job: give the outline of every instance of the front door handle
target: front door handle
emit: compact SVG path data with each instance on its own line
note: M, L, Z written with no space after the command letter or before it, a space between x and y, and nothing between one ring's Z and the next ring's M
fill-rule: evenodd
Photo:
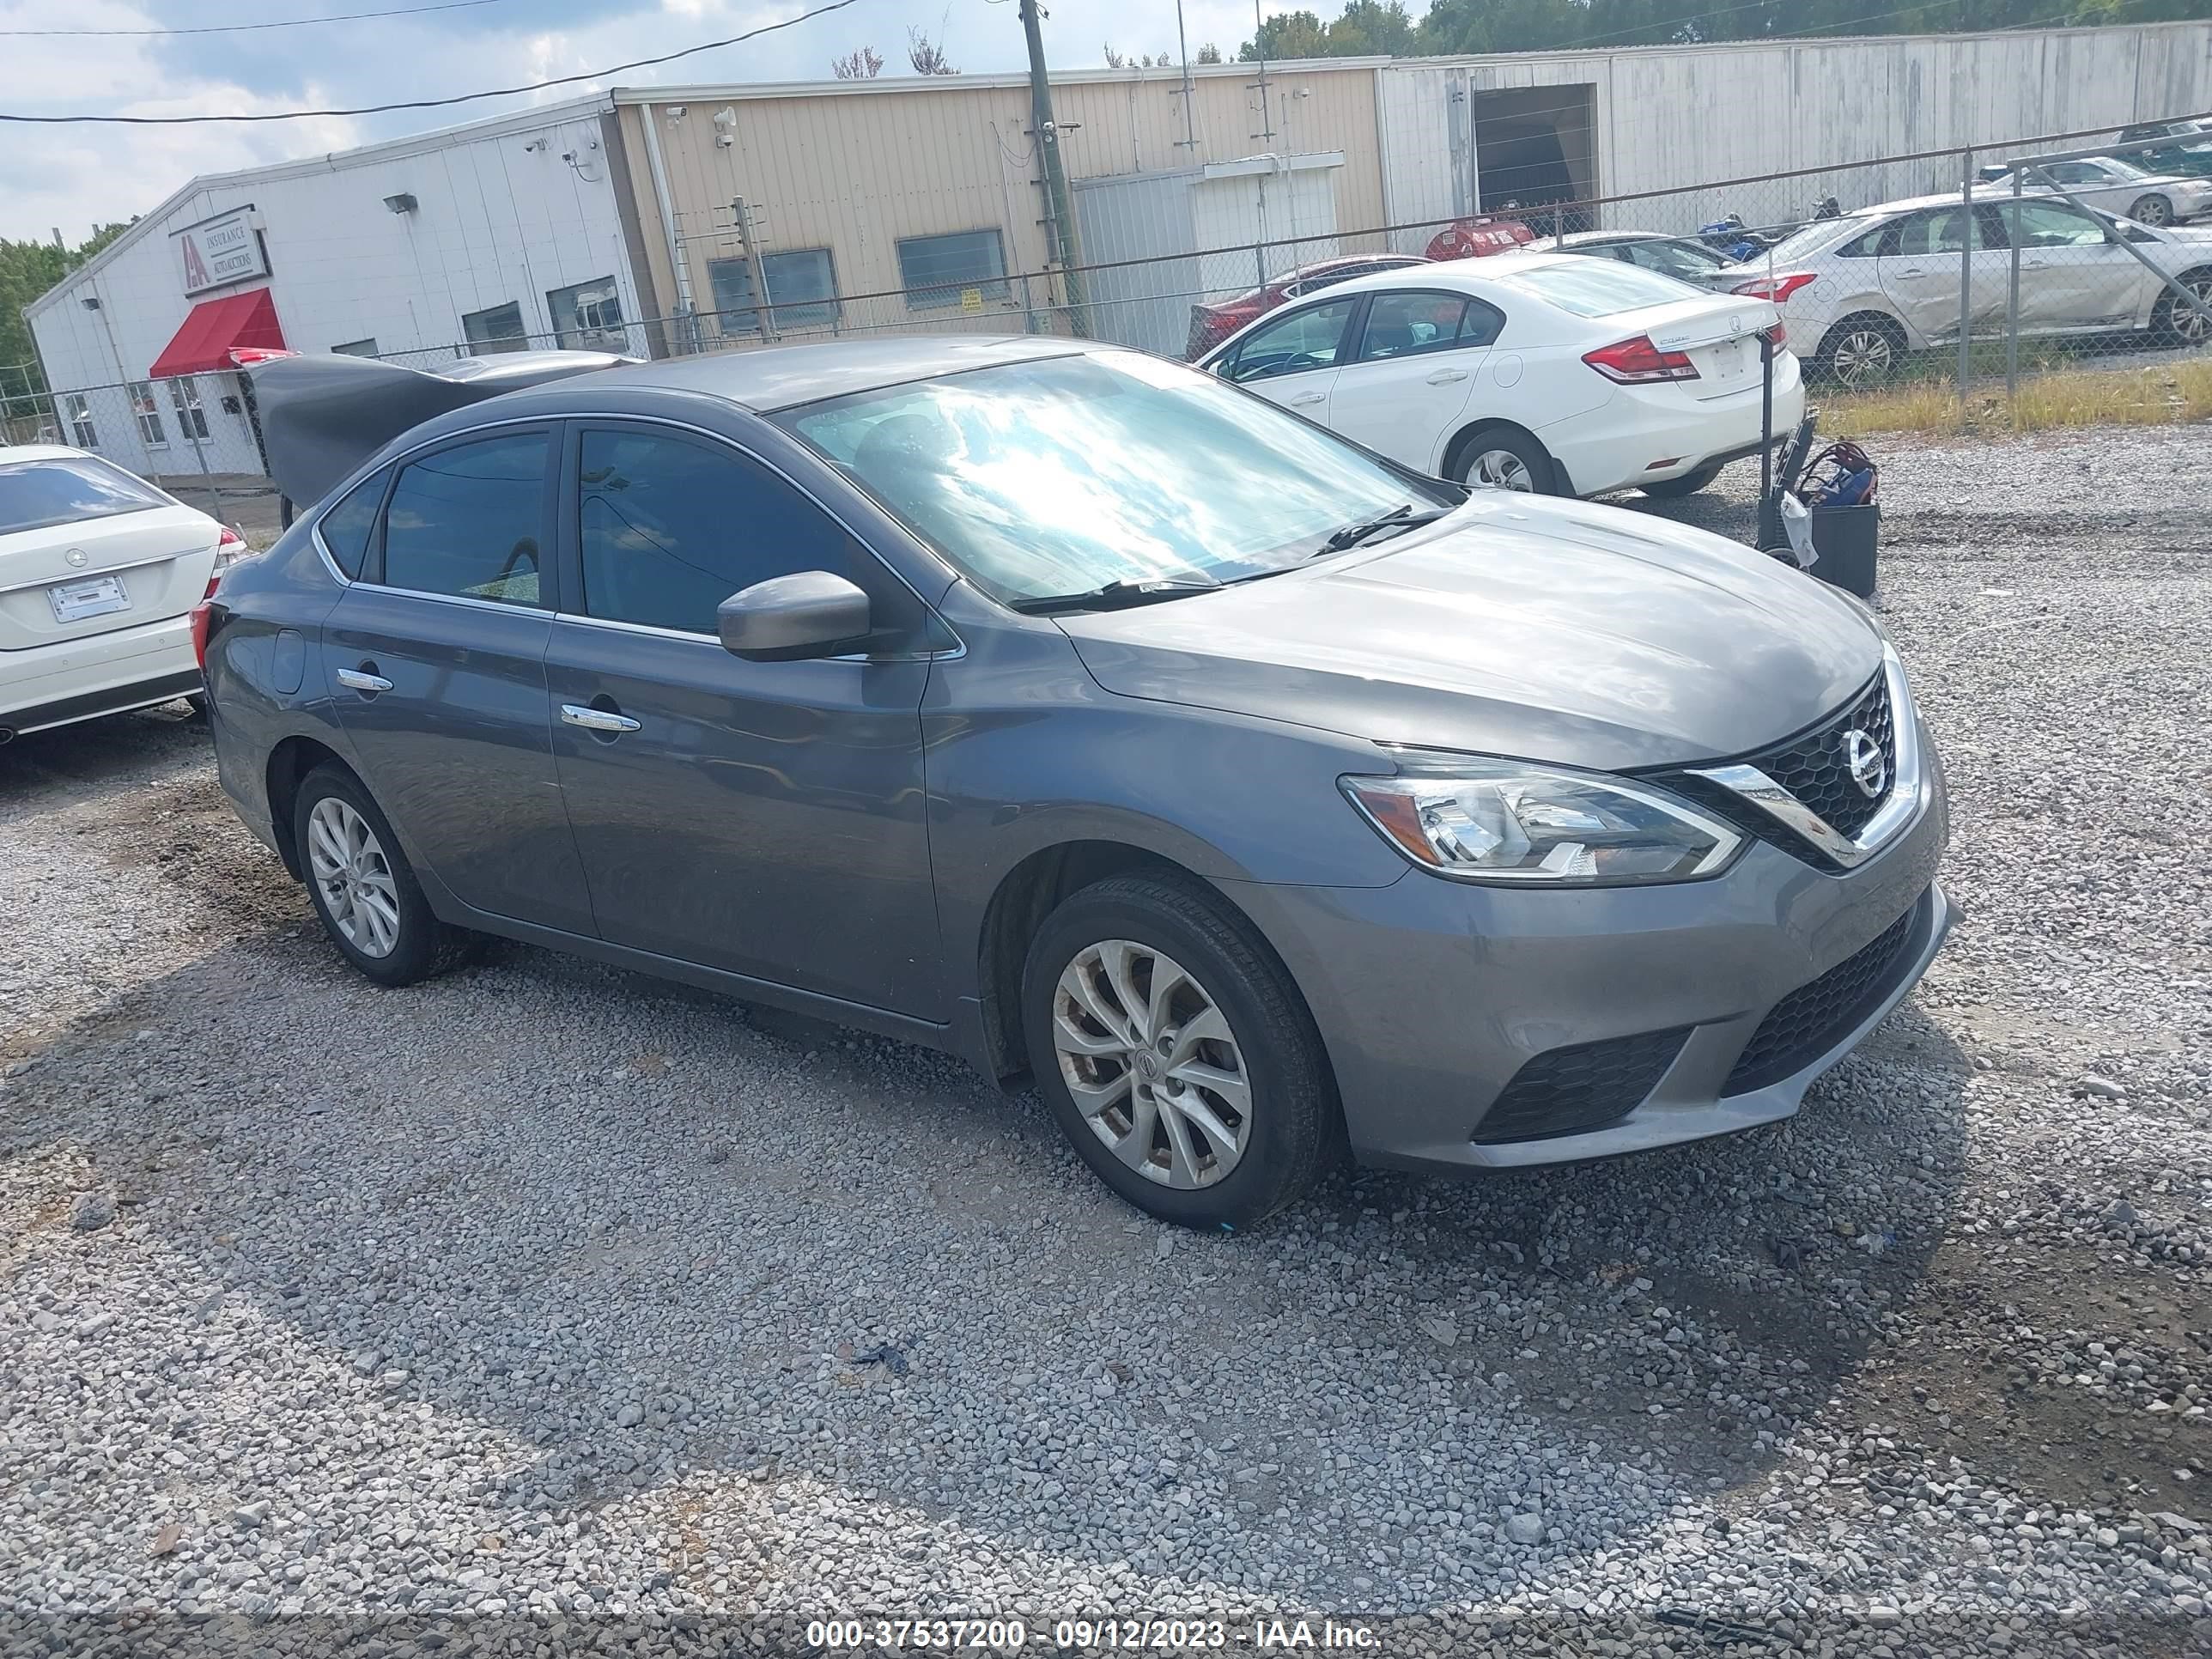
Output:
M1322 404L1325 399L1325 393L1310 392L1297 395L1289 400L1291 406L1309 406Z
M562 704L561 709L561 719L565 723L594 732L615 734L640 731L641 723L638 720L608 710L573 704Z
M2022 261L2021 269L2026 270L2044 270L2049 268L2050 262L2043 259L2027 259Z
M1462 381L1468 378L1467 372L1455 369L1441 369L1427 376L1427 384L1438 386Z
M393 682L374 672L373 663L365 663L358 669L338 669L335 677L339 684L368 697L393 690Z
M1929 274L1923 270L1919 268L1905 268L1894 273L1899 277L1914 279L1923 278Z

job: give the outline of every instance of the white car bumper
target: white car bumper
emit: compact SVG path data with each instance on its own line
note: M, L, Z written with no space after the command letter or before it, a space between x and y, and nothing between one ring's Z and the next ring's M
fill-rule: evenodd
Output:
M1762 392L1755 377L1746 388L1716 398L1698 400L1680 383L1620 386L1601 406L1534 429L1565 473L1574 495L1587 496L1682 477L1714 461L1757 453L1762 439ZM1775 362L1771 416L1771 438L1778 443L1788 437L1803 415L1804 394L1800 365L1794 353L1784 352Z
M200 678L191 645L189 614L80 639L0 653L0 732L13 736L150 705L199 691Z

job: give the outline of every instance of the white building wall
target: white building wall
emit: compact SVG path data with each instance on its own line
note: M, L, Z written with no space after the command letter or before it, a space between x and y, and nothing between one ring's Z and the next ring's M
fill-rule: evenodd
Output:
M2191 22L2093 29L1657 48L1413 62L1375 70L1388 217L1394 225L1449 217L1455 210L1448 100L1455 86L1474 92L1517 86L1590 85L1598 194L1615 197L1882 156L1983 145L2212 110L2212 23ZM1607 224L1686 232L1733 210L1753 221L1797 214L1832 190L1849 206L1957 187L1958 158L1946 157L1620 205L1601 215Z
M611 101L592 100L303 162L195 180L27 312L51 387L65 404L68 392L141 380L196 304L266 286L289 346L309 353L372 338L380 355L422 352L418 362L454 356L466 313L514 301L529 335L550 335L548 293L602 277L614 278L625 319L641 315L599 118ZM257 210L270 274L187 297L173 231L249 204ZM193 473L200 463L179 428L167 388L155 386L165 445L149 447L120 394L95 395L94 410L100 453L140 472ZM245 413L223 410L221 399L239 396L235 375L198 376L210 434L203 446L210 471L258 471L259 462ZM384 198L407 193L417 200L414 212L393 213Z

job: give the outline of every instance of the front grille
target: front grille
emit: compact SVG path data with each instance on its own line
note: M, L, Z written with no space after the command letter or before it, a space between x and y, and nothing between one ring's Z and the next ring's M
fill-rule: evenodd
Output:
M1601 1127L1626 1115L1644 1100L1679 1054L1690 1031L1684 1027L1550 1049L1535 1055L1517 1071L1477 1127L1474 1139L1480 1144L1501 1144L1583 1132Z
M1880 676L1841 712L1795 740L1746 758L1807 805L1842 836L1855 839L1875 814L1895 780L1896 745L1886 675ZM1881 751L1885 786L1881 794L1869 798L1851 777L1844 748L1845 734L1856 730L1864 732Z
M1721 1089L1723 1097L1747 1093L1794 1074L1834 1045L1892 986L1893 968L1911 937L1926 905L1923 897L1862 950L1776 1003L1761 1022Z

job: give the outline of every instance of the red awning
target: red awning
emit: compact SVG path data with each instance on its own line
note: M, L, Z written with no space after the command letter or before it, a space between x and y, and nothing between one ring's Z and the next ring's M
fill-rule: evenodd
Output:
M286 344L267 289L258 289L197 304L149 371L149 380L228 370L234 367L230 355L234 349L286 349Z

